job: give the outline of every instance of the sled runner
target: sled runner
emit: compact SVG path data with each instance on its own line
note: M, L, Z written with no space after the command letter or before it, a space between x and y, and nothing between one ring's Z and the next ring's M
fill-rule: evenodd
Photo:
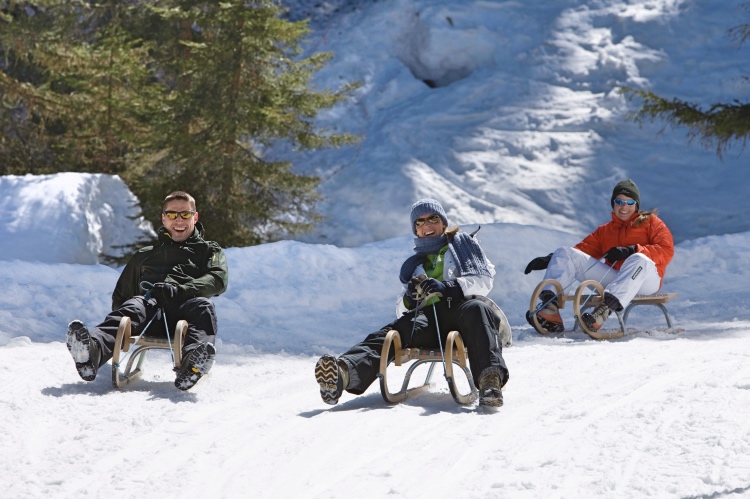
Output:
M677 293L669 293L646 295L636 295L628 306L621 312L615 312L621 330L612 332L596 331L586 326L581 317L586 309L595 307L602 302L604 291L602 286L598 281L590 280L582 281L573 295L564 295L562 285L557 281L550 278L539 283L532 294L530 302L529 317L536 331L544 335L550 334L540 324L536 315L539 296L545 286L552 285L555 289L559 309L563 309L566 302L573 301L573 312L575 319L574 331L579 327L591 337L599 340L621 338L625 335L627 318L634 307L642 305L651 305L656 306L663 312L668 328L674 332L673 323L665 305L671 298L677 298Z
M151 349L163 349L170 350L173 354L174 367L178 369L181 365L182 348L188 325L187 321L181 320L177 323L173 340L165 337L156 337L144 335L148 325L139 337L131 337L131 321L129 317L122 317L116 336L112 359L112 380L114 387L120 389L129 383L138 379L141 374L146 352ZM135 347L128 359L124 372L120 372L121 353L129 351L131 345Z
M420 348L402 348L401 338L397 330L391 330L387 334L382 348L378 378L380 379L381 394L387 403L395 404L404 401L409 395L428 389L435 384L431 382L435 365L444 361L439 350ZM456 402L461 405L470 405L477 399L478 391L474 384L472 376L467 364L467 355L462 338L457 331L451 331L447 337L445 347L445 374L451 394ZM395 357L394 364L399 366L412 360L416 361L407 369L401 389L395 393L390 392L387 382L387 371L389 354L392 345ZM426 363L430 364L426 379L422 385L412 388L408 388L411 377L414 371L418 366ZM469 385L469 393L461 394L455 382L453 364L457 364L463 371L467 378Z

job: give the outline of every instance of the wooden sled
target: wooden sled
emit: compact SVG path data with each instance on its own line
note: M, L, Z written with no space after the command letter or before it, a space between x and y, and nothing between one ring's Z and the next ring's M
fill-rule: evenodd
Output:
M164 349L173 351L174 367L178 369L181 365L182 348L188 327L187 321L181 320L177 323L173 341L171 345L169 338L160 338L143 335L136 337L131 337L131 321L129 317L123 317L120 322L116 337L112 360L112 378L113 386L120 389L140 377L146 352L151 349ZM124 372L120 373L121 353L129 351L131 344L135 347L128 359Z
M562 285L557 281L550 278L539 283L532 294L530 302L529 314L535 330L541 334L548 335L549 333L541 327L535 312L543 288L550 284L554 287L560 309L564 308L566 302L573 301L573 312L575 319L574 331L579 327L591 337L600 340L621 338L625 335L627 318L634 307L642 305L651 305L656 306L663 312L668 328L674 332L673 323L665 305L669 300L678 296L676 293L670 293L646 295L636 295L628 306L621 312L614 312L617 317L620 327L619 331L606 332L598 331L588 328L581 318L586 309L595 307L603 301L603 287L599 282L592 280L582 281L573 295L564 295Z
M436 363L443 363L443 358L439 350L419 348L402 348L401 338L397 330L392 330L387 333L382 349L379 372L381 394L387 403L396 404L405 400L409 395L426 390L435 384L431 380ZM476 401L478 394L470 371L467 364L467 356L463 341L458 331L451 331L447 337L444 348L446 377L451 394L456 402L461 405L470 405ZM395 357L394 364L399 367L404 363L412 360L416 361L408 368L400 391L393 393L389 391L387 381L387 371L389 354L392 345ZM430 363L428 373L423 384L413 388L408 388L411 377L417 366ZM460 366L467 378L470 391L466 394L461 394L455 382L453 366L454 363Z

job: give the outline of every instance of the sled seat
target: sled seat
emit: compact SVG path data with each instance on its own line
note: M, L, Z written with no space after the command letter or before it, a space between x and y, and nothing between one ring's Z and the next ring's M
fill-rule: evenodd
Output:
M560 309L564 308L566 302L573 301L573 312L576 320L574 330L579 327L590 336L596 339L615 339L623 337L626 331L626 323L629 315L633 308L643 305L650 305L658 307L663 313L669 330L674 331L674 327L666 306L669 300L677 297L678 293L661 293L646 295L636 295L625 309L621 312L615 312L620 326L620 330L613 332L596 331L588 328L580 318L586 309L595 307L602 302L604 292L603 287L598 281L586 280L580 284L573 295L564 295L562 285L557 281L550 278L539 283L532 294L529 310L532 314L535 330L547 336L548 332L539 325L534 313L538 302L541 291L548 285L553 285L557 294L557 299Z
M445 360L439 349L417 348L402 348L400 334L395 330L390 330L387 334L382 349L378 377L380 381L381 394L387 403L394 404L404 401L409 395L423 391L435 385L431 380L434 372L435 364L445 362L445 374L451 394L456 402L461 405L470 405L476 400L478 392L474 384L472 375L468 367L467 352L462 339L458 331L451 331L448 335L444 346ZM387 382L387 369L391 350L393 354L393 362L397 367L411 361L416 361L409 366L400 390L394 393L390 392ZM408 388L412 374L417 367L426 363L430 364L428 372L423 384L412 388ZM455 384L453 364L458 365L463 371L469 383L469 393L461 394Z
M623 312L622 321L622 325L623 329L629 314L634 307L642 305L650 305L657 306L663 313L669 329L674 329L671 318L666 308L665 304L669 302L669 300L678 296L678 293L655 293L657 294L645 295L636 295Z
M112 381L115 388L121 389L129 383L138 379L142 373L142 368L146 352L152 349L163 349L172 351L174 362L174 367L178 369L181 365L182 349L188 326L187 321L181 320L177 323L173 339L143 335L137 337L131 336L131 321L129 317L122 317L117 331L112 360ZM124 372L120 372L121 354L129 351L131 346L135 347L128 359Z

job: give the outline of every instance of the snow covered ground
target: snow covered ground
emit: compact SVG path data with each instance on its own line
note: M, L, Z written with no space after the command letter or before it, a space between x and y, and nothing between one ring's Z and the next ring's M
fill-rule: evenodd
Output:
M363 82L355 98L324 116L321 122L328 127L363 134L364 140L356 147L311 154L300 162L324 179L321 190L328 200L320 206L327 219L316 231L300 240L352 246L400 235L399 218L415 199L428 194L442 201L449 215L460 223L524 223L574 232L587 231L600 221L597 209L608 200L611 186L625 176L637 182L649 207L659 206L679 242L705 235L750 231L750 219L738 215L750 209L748 176L738 175L748 164L739 147L730 150L721 163L712 151L687 145L685 130L661 130L661 123L640 127L626 118L636 107L616 91L621 85L650 89L666 97L686 99L706 106L750 97L746 60L750 44L738 49L727 36L727 29L749 20L744 0L388 0L284 0L294 11L313 16L310 50L334 52L334 61L315 80L322 87L338 87L343 80Z
M117 178L67 174L43 177L0 177L0 415L0 497L310 497L668 497L691 498L750 497L750 284L750 201L745 163L736 151L720 164L710 152L686 146L681 132L659 135L623 121L624 102L604 88L609 77L676 93L708 102L735 95L738 51L721 51L724 30L738 21L737 2L672 0L416 1L304 2L317 17L319 49L338 48L336 70L348 77L371 76L354 108L340 110L339 120L368 134L356 157L323 185L332 217L310 241L285 241L248 248L228 248L229 291L215 299L220 327L217 362L210 375L188 393L175 390L167 353L150 352L143 379L121 391L113 390L106 365L92 384L79 380L63 341L67 322L78 317L93 326L106 315L119 270L94 263L97 254L151 230L134 216L131 196ZM491 296L508 316L515 342L503 352L511 373L503 407L494 414L455 405L440 374L435 389L395 406L385 405L375 385L360 398L345 394L335 408L321 402L312 371L320 353L339 353L393 318L400 263L412 253L407 206L424 193L440 198L464 231L483 225L478 237L498 271ZM522 274L529 259L574 242L608 217L609 195L616 179L632 177L641 188L644 209L657 206L679 241L663 290L680 294L668 307L681 334L669 334L657 309L640 306L629 317L630 334L620 341L596 342L577 332L550 339L534 333L522 318L541 273ZM474 53L472 74L432 90L413 77L393 51L407 22L423 34L410 40L442 51L419 53L427 68L462 66L460 58ZM344 150L325 154L313 167L334 170ZM439 21L447 27L463 26L460 33L434 33ZM442 63L426 55L447 53Z
M669 335L657 309L635 308L628 322L632 334L622 340L598 343L577 332L554 338L541 337L528 327L522 317L540 273L525 276L522 271L528 258L574 240L569 234L513 224L490 224L480 229L481 241L499 270L492 296L502 306L513 328L514 346L503 351L512 376L505 392L505 406L494 414L455 405L440 374L434 389L394 407L384 404L376 385L360 398L345 394L333 409L322 402L312 373L318 354L339 353L391 319L398 289L397 268L409 251L412 238L404 236L355 248L286 241L253 248L229 248L230 290L216 299L220 328L217 363L209 376L188 393L175 390L167 352L149 353L144 378L120 392L113 389L107 365L90 385L79 379L63 341L67 322L79 317L92 326L105 316L118 271L105 266L4 260L0 273L0 375L4 381L0 396L0 489L3 497L176 497L186 492L201 497L692 497L750 496L750 334L750 310L747 306L750 253L750 233L707 237L679 244L664 289L681 295L668 306L681 333ZM393 368L395 382L404 368Z

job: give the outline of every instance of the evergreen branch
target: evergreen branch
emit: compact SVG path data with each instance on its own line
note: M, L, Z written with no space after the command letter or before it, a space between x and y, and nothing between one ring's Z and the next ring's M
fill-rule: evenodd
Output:
M688 129L688 141L698 140L703 147L710 148L715 147L717 156L721 159L724 153L732 144L740 143L744 149L750 134L750 103L714 104L707 111L696 105L679 99L668 100L649 91L624 87L619 91L630 99L639 97L643 102L642 106L634 114L630 115L631 119L641 124L646 120L654 121L661 120L675 128L684 127Z

